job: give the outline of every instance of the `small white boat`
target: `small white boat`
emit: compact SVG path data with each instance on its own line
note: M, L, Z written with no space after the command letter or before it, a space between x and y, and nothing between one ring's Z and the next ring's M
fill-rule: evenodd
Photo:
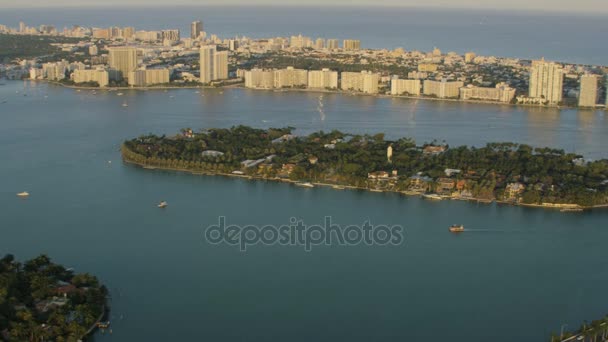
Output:
M438 200L438 201L443 199L442 197L436 194L424 194L423 197L430 200Z
M166 208L168 205L168 203L164 201L163 201L158 204L158 208Z
M123 103L122 106L123 107L128 107L128 104L127 103Z
M296 183L295 185L300 187L313 188L314 188L314 185L312 183L308 182L302 182L300 183Z
M30 194L27 192L21 192L16 194L18 195L16 196L21 197L29 197Z
M121 93L117 93L117 96L122 96L125 94Z
M344 190L345 188L344 186L336 185L332 186L333 189L338 190Z

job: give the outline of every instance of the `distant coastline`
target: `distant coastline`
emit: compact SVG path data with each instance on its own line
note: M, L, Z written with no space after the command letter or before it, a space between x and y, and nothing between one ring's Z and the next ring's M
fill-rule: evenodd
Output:
M575 109L583 111L586 110L608 110L608 108L599 106L596 108L580 108L576 106L563 105L558 107L545 105L516 103L503 103L494 101L474 100L448 99L419 96L398 95L376 94L369 94L357 92L339 90L309 89L290 88L276 89L247 88L240 84L234 84L222 86L206 86L202 85L196 86L178 86L124 87L91 87L65 84L60 82L45 80L27 80L33 82L41 82L77 90L87 90L113 92L119 90L132 90L139 91L162 90L197 89L237 89L273 93L303 93L334 94L348 96L367 97L389 99L398 99L417 100L441 102L491 105L502 106L552 109Z

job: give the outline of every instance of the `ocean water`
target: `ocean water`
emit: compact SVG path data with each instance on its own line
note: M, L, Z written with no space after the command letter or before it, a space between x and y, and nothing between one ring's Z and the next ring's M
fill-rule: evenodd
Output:
M111 290L112 334L95 334L95 341L182 341L201 340L224 341L339 341L434 341L448 338L452 341L542 341L566 323L571 328L606 314L608 261L605 257L607 211L567 214L543 210L452 201L433 202L399 195L325 189L302 189L289 185L145 170L121 164L119 149L121 141L149 132L173 134L180 128L228 127L241 124L263 127L296 126L298 134L335 128L362 133L386 132L389 137L412 136L420 140L445 139L453 145L462 143L482 145L489 141L519 141L537 145L560 146L575 145L587 154L604 158L608 127L603 112L564 111L330 95L324 95L326 119L322 121L316 109L319 95L307 93L281 93L240 90L206 90L197 95L194 90L127 92L122 97L106 92L77 91L40 83L5 81L0 93L0 254L11 253L23 260L44 252L66 266L97 275ZM320 246L307 253L302 246L253 246L244 253L231 246L206 244L202 231L224 215L231 224L287 224L292 216L317 225L329 214L338 225L361 224L368 219L374 224L403 225L406 239L400 246ZM457 221L473 231L453 236L446 228ZM161 199L170 202L166 211L155 207ZM26 200L14 196L22 190L32 193Z
M402 47L408 50L430 51L435 46L445 51L465 52L474 50L477 54L525 58L546 58L552 60L585 64L608 65L608 44L604 44L608 23L603 16L592 15L469 10L415 9L411 8L329 7L206 6L192 7L168 6L167 7L145 8L138 7L41 9L3 9L0 13L0 23L16 27L21 20L30 25L54 24L60 27L75 25L103 27L112 26L129 26L149 30L179 28L184 36L189 36L189 24L194 20L203 20L207 31L223 37L246 36L255 38L303 34L308 36L342 39L350 38L361 39L363 48L391 48Z

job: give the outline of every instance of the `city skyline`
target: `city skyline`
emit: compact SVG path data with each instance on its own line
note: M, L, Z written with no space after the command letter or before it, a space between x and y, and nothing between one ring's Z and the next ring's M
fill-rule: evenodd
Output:
M287 7L291 6L306 7L314 6L333 7L343 6L347 7L364 6L380 8L385 7L405 7L434 9L501 10L555 12L572 12L592 14L608 13L608 3L599 3L594 0L581 0L575 3L564 0L537 0L533 2L522 0L516 0L506 3L504 1L492 0L483 1L479 0L463 0L456 4L449 0L428 0L422 6L419 2L412 0L382 0L378 1L364 0L337 0L329 4L325 1L315 0L308 1L296 0L283 1L277 0L260 0L253 2L249 2L241 0L207 0L203 2L192 0L178 0L170 6L243 6L247 7L256 6L276 6ZM162 7L167 6L166 2L158 0L131 0L127 1L109 0L89 0L85 2L73 0L60 0L41 5L38 1L30 0L21 1L17 4L10 0L0 0L0 8L28 8L93 7L101 7L118 6L122 7L137 6L147 6Z

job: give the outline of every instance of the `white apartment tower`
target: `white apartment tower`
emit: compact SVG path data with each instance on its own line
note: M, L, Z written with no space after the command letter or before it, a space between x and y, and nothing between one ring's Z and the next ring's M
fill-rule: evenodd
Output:
M542 102L551 105L556 105L562 101L563 87L563 68L558 64L551 62L547 62L543 59L538 61L533 61L530 73L529 86L529 97L536 99L543 99Z
M206 45L201 47L200 52L200 83L209 83L216 80L227 79L228 77L228 53L225 51L221 52L217 52L215 45Z

